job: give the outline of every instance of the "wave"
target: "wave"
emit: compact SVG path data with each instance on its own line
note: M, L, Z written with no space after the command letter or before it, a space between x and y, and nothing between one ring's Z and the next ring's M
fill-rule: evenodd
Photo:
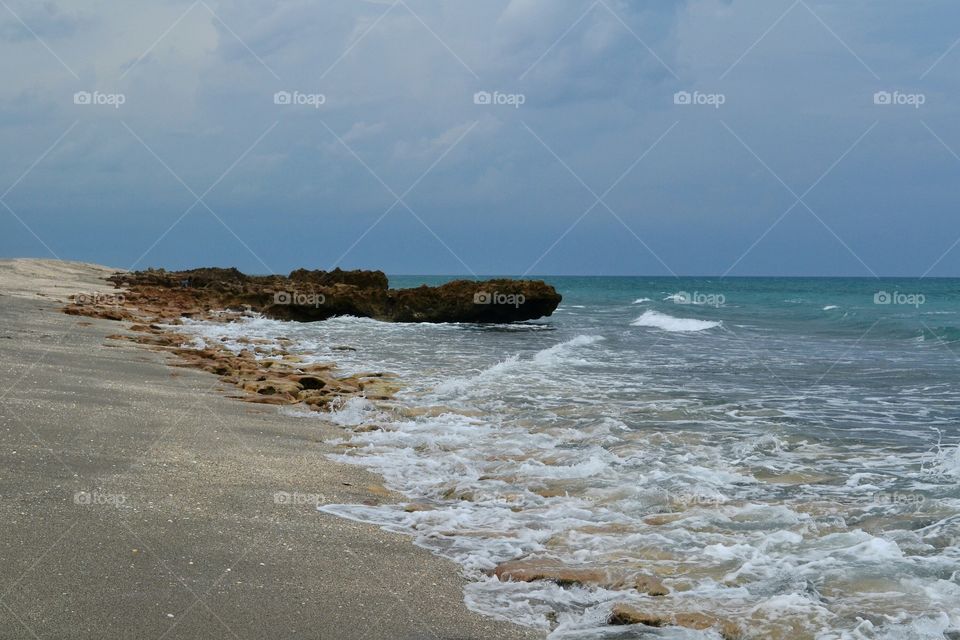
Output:
M687 318L678 318L652 310L648 310L642 315L631 323L632 326L650 327L659 329L670 332L697 332L721 326L722 322L718 321L710 321Z
M573 357L575 350L581 347L588 346L604 340L603 336L579 335L573 338L537 352L529 359L522 359L517 355L512 355L470 377L447 380L436 387L434 392L444 395L454 393L461 393L477 387L477 385L521 372L528 372L532 369L547 370L562 366L590 364L588 361Z
M929 459L924 462L923 467L926 472L936 475L944 475L960 478L960 445L947 446L942 443L942 433L938 433L939 436L938 441L932 451L930 452Z
M631 304L640 304L653 301L650 298L642 297L637 299Z
M828 305L823 307L823 311L827 311L839 308L838 307L837 305Z
M557 357L562 357L569 354L571 350L579 347L592 345L605 339L601 336L579 335L571 339L540 351L533 356L533 361L538 363L549 364L557 363Z
M938 343L944 344L948 344L960 341L960 328L952 326L930 326L925 323L920 331L920 336L925 340L932 340Z

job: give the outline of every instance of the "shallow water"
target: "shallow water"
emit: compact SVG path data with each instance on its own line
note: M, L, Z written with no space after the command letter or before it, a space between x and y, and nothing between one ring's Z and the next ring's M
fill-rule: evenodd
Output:
M345 372L378 370L398 373L405 387L395 402L377 405L355 398L325 417L347 427L375 422L385 430L356 433L346 428L337 459L380 471L390 486L430 509L407 512L403 506L326 505L322 510L414 535L417 543L458 562L472 580L464 595L471 609L552 631L552 638L644 638L644 628L613 628L604 623L614 602L630 602L648 611L702 611L740 622L749 638L947 638L960 631L960 280L942 280L549 278L566 299L550 319L510 326L398 325L348 317L304 325L253 318L235 325L187 324L199 341L253 337L294 339L293 351L316 361L337 361ZM486 575L498 562L528 556L556 559L568 564L652 573L662 578L672 593L656 598L629 591L501 582ZM715 632L658 629L656 638L718 637ZM408 286L442 279L394 278L391 286Z

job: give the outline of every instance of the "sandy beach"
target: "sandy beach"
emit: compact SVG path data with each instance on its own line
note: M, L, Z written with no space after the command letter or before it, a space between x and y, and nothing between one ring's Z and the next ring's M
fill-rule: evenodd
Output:
M0 368L4 372L0 396L0 572L4 577L0 594L0 637L9 638L211 638L437 639L542 638L545 634L485 618L466 609L458 567L414 546L408 538L316 511L316 503L376 504L397 499L376 475L327 459L336 426L282 415L276 407L247 404L224 397L230 391L213 374L172 366L166 355L105 337L122 329L118 322L63 315L57 310L70 294L112 290L101 278L114 270L93 265L10 259L0 263Z

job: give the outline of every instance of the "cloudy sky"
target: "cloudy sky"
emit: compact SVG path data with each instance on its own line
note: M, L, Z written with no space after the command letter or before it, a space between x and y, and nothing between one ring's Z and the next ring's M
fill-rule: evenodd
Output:
M960 108L960 6L955 1L831 0L482 0L280 0L169 0L135 1L0 0L0 256L58 256L129 268L233 265L250 272L282 272L298 266L384 269L389 273L469 274L960 275Z

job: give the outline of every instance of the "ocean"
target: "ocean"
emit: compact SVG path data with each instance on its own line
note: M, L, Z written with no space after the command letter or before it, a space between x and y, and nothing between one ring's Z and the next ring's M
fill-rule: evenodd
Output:
M347 401L332 414L291 413L344 426L335 459L375 470L417 506L323 505L320 511L410 534L416 543L458 563L470 580L463 598L477 612L549 630L552 638L718 638L717 631L610 626L605 623L614 602L658 612L702 612L740 623L747 638L958 638L960 630L960 279L546 277L565 298L554 315L537 321L497 326L392 324L350 317L303 325L253 317L231 325L191 322L177 329L195 334L198 345L226 337L228 346L240 350L239 337L292 338L290 351L310 360L337 362L344 372L383 371L396 373L403 389L392 402ZM670 594L654 598L631 590L500 581L488 573L503 561L527 557L551 559L567 565L655 574L669 587ZM391 277L391 287L440 284L450 277ZM380 430L352 430L370 423Z

